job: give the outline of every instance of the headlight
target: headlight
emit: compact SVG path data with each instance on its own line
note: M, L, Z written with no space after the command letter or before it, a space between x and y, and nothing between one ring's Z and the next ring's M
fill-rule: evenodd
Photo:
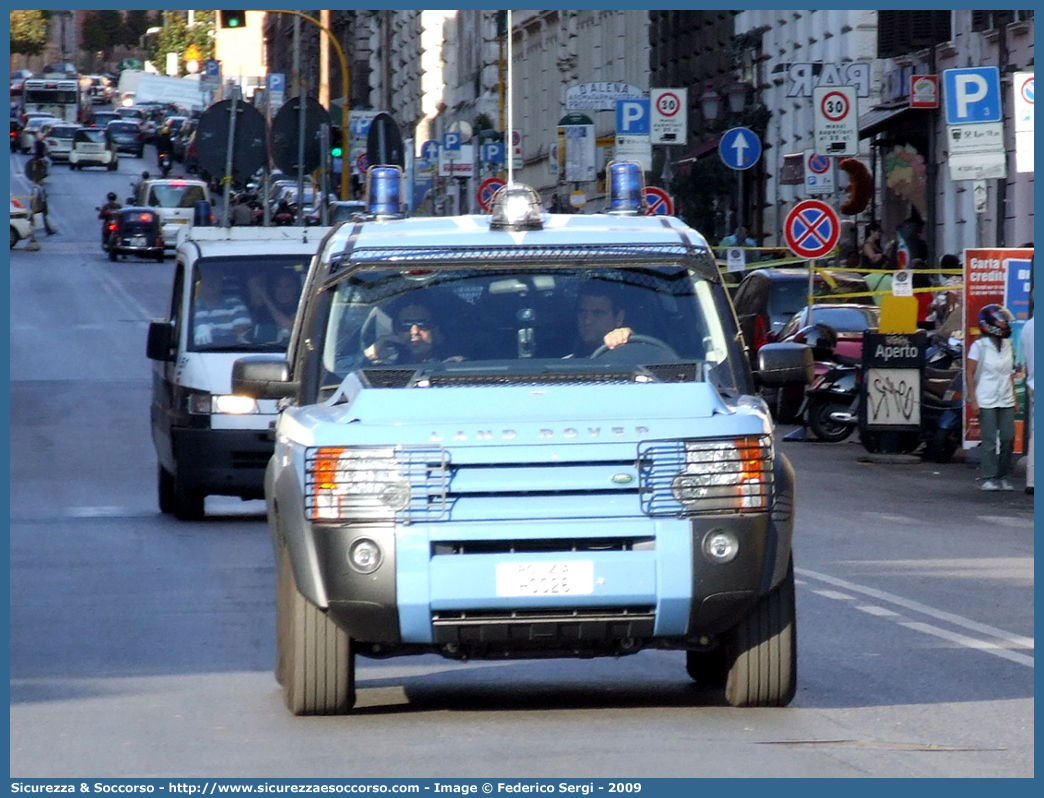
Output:
M771 438L766 436L722 440L685 442L685 464L672 480L670 493L690 513L733 511L731 512L753 512L767 509L773 481L773 455Z
M212 395L207 393L195 392L188 395L188 409L190 414L203 415L221 414L240 415L258 413L259 411L256 401L250 397L235 395Z
M306 456L306 513L310 520L389 519L409 505L411 494L410 486L396 461L394 449L385 447L322 447L309 450Z

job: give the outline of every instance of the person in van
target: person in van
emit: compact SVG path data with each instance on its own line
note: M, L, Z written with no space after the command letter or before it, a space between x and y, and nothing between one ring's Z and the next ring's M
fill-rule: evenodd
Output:
M197 281L195 305L193 315L194 322L193 339L196 345L232 345L242 343L248 343L253 324L249 311L245 303L237 296L225 292L221 276L212 274Z
M258 343L264 342L281 343L288 341L301 291L301 280L291 272L284 269L264 275L258 274L250 278L248 285L250 300L250 312L253 322L253 342Z
M440 361L448 359L442 351L444 340L440 326L428 305L421 300L409 298L399 303L390 315L393 320L393 333L379 338L363 352L367 359L378 364L395 363L399 364L406 363L415 364Z

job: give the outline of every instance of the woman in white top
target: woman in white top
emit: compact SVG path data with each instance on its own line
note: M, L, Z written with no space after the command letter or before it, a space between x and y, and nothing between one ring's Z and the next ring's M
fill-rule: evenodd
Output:
M981 461L982 491L1015 490L1007 478L1010 471L1015 436L1014 419L1017 409L1017 399L1014 383L1014 356L1010 339L1013 316L1008 309L998 304L988 304L980 311L979 324L982 335L969 347L966 400L972 413L978 413L982 440ZM998 455L996 443L1000 443Z

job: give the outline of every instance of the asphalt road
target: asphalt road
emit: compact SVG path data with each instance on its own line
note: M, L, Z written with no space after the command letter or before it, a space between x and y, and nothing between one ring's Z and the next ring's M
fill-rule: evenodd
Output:
M649 652L616 660L460 664L432 656L359 663L359 710L347 718L294 718L286 712L274 676L274 566L261 503L211 497L202 523L180 523L156 509L156 466L148 424L150 365L144 355L147 322L165 311L174 266L130 259L111 264L100 249L95 209L110 189L125 197L132 177L155 163L151 147L144 163L123 157L119 172L56 170L48 185L56 236L40 236L41 250L10 252L11 776L143 776L160 777L775 776L1032 776L1034 772L1033 607L1033 503L1023 492L981 494L970 464L867 463L860 445L781 442L797 469L799 489L795 557L798 579L799 689L789 709L735 710L720 695L691 685L680 652ZM28 193L20 175L24 156L12 156L12 194Z

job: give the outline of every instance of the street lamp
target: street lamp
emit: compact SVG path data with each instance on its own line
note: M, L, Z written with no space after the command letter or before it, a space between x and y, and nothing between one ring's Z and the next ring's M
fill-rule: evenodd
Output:
M734 115L739 115L744 111L746 103L748 86L744 83L733 83L726 89L726 93L730 112Z
M718 118L721 106L721 96L714 90L712 81L707 81L705 90L700 98L703 116L706 122L715 122Z

